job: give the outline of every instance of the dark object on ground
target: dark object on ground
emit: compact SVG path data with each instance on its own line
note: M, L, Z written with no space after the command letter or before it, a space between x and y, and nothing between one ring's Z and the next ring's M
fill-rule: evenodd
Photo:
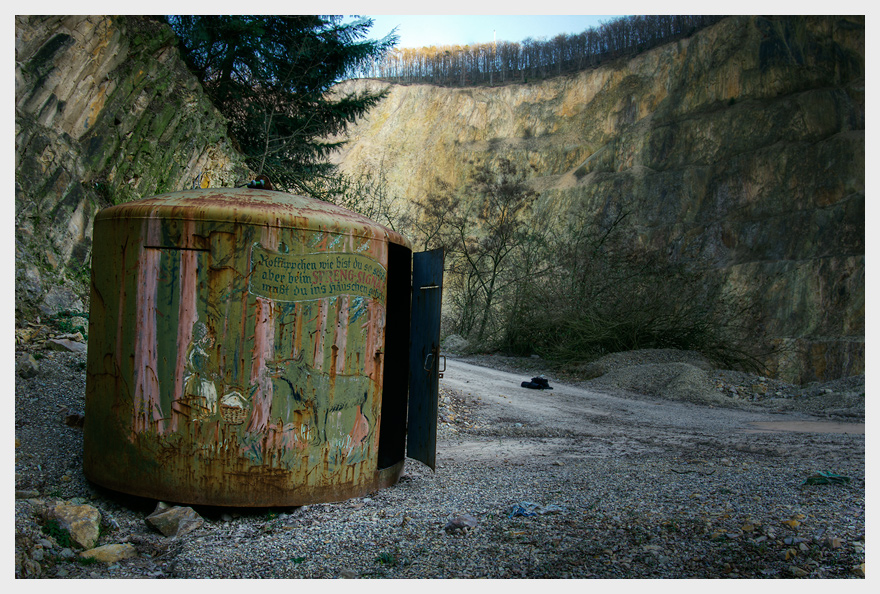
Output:
M805 479L803 485L815 485L838 484L846 484L850 482L850 477L839 475L829 472L819 472Z
M546 505L542 505L532 502L523 501L512 506L508 515L509 519L519 516L524 517L533 517L533 516L563 512L565 508L561 506L553 504Z
M549 386L549 382L546 378L540 377L533 377L530 381L521 383L521 386L526 388L533 389L548 389L552 390L553 388Z
M466 513L449 520L444 528L445 531L450 534L456 532L463 532L476 527L478 523L477 517Z
M84 415L77 413L66 415L65 420L65 425L72 427L83 428L84 426L85 419Z

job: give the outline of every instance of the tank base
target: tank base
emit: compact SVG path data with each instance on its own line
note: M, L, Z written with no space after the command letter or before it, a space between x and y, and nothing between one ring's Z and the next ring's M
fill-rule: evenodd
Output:
M115 480L110 476L92 472L87 466L85 472L86 478L97 485L120 493L177 504L228 507L294 507L311 504L336 502L367 495L377 490L394 486L398 482L406 462L402 460L392 466L377 470L372 480L353 485L331 485L323 487L307 486L298 486L285 489L272 488L264 489L255 484L249 489L243 489L235 493L227 493L220 495L181 486L174 488L167 485L155 484L143 484L133 487L130 481Z

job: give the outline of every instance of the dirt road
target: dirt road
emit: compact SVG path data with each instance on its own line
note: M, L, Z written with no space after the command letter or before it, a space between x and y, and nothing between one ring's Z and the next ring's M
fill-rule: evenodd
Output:
M683 453L689 450L723 449L774 454L790 452L795 444L800 454L826 459L831 463L840 456L853 456L863 442L864 424L831 422L800 413L780 412L758 408L743 410L670 401L643 396L636 398L600 392L554 382L551 390L534 390L521 387L521 382L529 380L528 376L477 366L449 357L441 387L459 392L465 400L478 405L476 414L487 428L529 440L529 446L507 444L509 455L536 456L587 457L659 453L673 449ZM491 447L462 441L441 454L452 456L492 456ZM589 445L581 449L572 446L572 440L583 443L584 438L589 438Z

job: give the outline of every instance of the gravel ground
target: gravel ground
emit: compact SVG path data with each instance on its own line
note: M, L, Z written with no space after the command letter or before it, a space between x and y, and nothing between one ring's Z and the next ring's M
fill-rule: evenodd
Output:
M202 527L181 537L164 537L143 521L157 502L117 494L88 483L82 473L82 431L64 418L84 409L85 355L42 351L39 375L26 379L16 375L15 577L122 578L854 578L864 577L865 517L865 437L856 430L864 417L863 377L823 386L791 387L764 378L700 368L698 361L683 362L644 352L611 366L592 380L585 373L553 375L542 361L486 357L467 360L523 376L545 372L556 390L537 393L514 386L490 394L452 387L471 380L442 379L437 472L408 459L401 481L393 487L344 502L275 509L195 508L206 521ZM139 556L114 563L84 564L43 530L45 509L57 501L89 503L104 516L99 544L132 542ZM651 407L669 411L670 420L689 411L733 419L850 422L854 432L732 432L709 425L697 431L639 413ZM591 393L593 411L562 425L497 403L517 399L563 404ZM818 471L831 471L851 478L846 485L804 485L805 478ZM709 394L701 404L690 403L687 393ZM513 514L516 505L533 515ZM823 406L835 413L815 416ZM640 385L654 394L632 391Z

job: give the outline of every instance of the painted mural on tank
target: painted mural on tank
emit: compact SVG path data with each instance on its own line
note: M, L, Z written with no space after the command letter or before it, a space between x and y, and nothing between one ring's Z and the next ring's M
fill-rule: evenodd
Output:
M252 240L231 252L222 250L224 230L207 242L222 249L142 248L138 261L138 284L131 440L142 434L161 435L167 448L194 448L193 454L214 457L217 451L231 449L251 463L310 474L331 474L369 459L375 453L379 412L378 397L385 310L386 270L379 260L383 244L353 235L261 227L259 237L247 237L248 228L239 228L239 238Z

